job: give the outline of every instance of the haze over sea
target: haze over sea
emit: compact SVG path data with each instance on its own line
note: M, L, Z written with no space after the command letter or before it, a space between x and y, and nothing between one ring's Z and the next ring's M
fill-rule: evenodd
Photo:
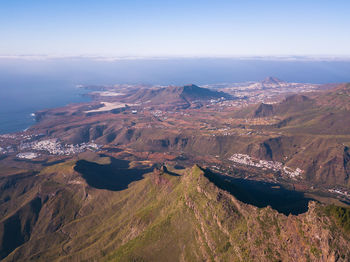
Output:
M295 82L318 83L330 83L349 82L350 60L332 60L312 59L300 57L293 57L288 59L264 58L251 58L247 59L229 58L192 58L122 59L107 61L103 59L81 58L30 59L0 58L0 134L24 130L35 123L34 117L30 114L42 109L63 106L70 103L88 101L87 96L82 96L86 91L76 88L77 85L107 85L121 83L135 84L139 83L146 84L181 85L191 83L200 85L205 84L257 81L261 80L268 76L274 76L286 81Z

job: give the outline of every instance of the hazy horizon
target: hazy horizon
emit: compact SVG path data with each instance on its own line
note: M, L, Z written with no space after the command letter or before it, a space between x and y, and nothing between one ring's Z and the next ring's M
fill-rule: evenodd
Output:
M181 59L226 59L249 60L255 60L298 61L346 61L350 60L350 55L284 55L219 55L205 56L203 55L199 56L195 55L191 56L192 55L156 56L139 56L127 55L123 56L107 55L60 55L38 54L28 54L6 55L0 55L0 60L3 59L34 60L32 61L38 60L81 59L88 59L100 61L104 61L133 60L158 60Z
M330 83L349 82L350 59L335 57L245 57L172 57L144 58L88 57L64 57L56 58L43 56L35 57L25 57L20 58L16 57L0 57L0 80L9 79L16 81L30 77L39 80L49 78L58 82L70 80L70 84L125 84L180 85L191 83L198 84L210 84L226 82L230 83L250 81L259 81L269 76L273 76L289 82L320 83Z

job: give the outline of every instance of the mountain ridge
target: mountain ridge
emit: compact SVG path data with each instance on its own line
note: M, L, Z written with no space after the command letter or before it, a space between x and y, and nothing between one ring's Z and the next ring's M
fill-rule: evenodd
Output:
M297 216L281 214L269 207L259 208L241 202L228 192L217 187L207 177L207 171L197 165L182 171L177 175L172 174L172 168L161 168L145 175L144 179L130 183L129 188L119 191L103 190L89 187L79 173L74 171L75 162L53 165L36 177L36 184L23 194L35 199L35 192L40 192L42 204L30 235L26 242L12 251L3 261L22 261L31 260L42 261L98 259L100 261L128 261L132 260L153 261L168 260L166 261L221 260L229 260L233 258L237 260L270 261L274 259L300 259L297 261L315 261L339 258L343 262L350 257L349 246L343 231L331 217L327 216L322 205L310 202L308 212ZM110 161L105 157L91 159L106 166ZM7 194L16 189L13 184L6 189ZM6 220L14 216L8 213ZM328 225L333 225L332 232ZM22 222L20 217L19 229Z

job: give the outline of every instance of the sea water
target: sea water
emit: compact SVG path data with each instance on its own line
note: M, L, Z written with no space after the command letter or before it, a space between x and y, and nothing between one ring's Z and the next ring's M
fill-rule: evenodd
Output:
M84 90L79 89L69 83L62 81L46 79L45 80L27 79L24 78L19 81L15 79L9 79L0 81L0 134L21 131L35 124L35 112L44 109L62 106L72 103L88 101L88 97L83 96Z
M33 114L39 110L62 106L67 104L88 101L88 97L82 95L87 92L76 85L110 85L118 83L142 84L180 85L192 83L199 85L203 84L228 83L261 80L268 76L273 76L289 82L323 83L350 82L350 61L318 61L296 58L291 60L267 59L208 58L126 59L107 60L98 58L49 58L34 59L22 58L0 58L0 134L24 130L35 123Z

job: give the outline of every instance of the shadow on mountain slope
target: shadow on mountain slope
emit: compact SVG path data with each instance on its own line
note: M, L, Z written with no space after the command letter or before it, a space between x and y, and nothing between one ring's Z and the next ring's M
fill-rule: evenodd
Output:
M100 189L105 189L114 191L118 191L126 189L131 182L137 181L142 179L144 174L152 171L152 168L142 169L136 169L138 168L129 169L129 165L130 161L111 158L111 164L99 164L94 162L90 162L85 160L78 160L74 169L75 171L79 172L89 185L95 188Z
M36 197L18 210L18 211L8 218L0 223L0 260L5 257L18 247L29 240L32 232L37 221L40 211L42 207L42 201L40 197Z
M301 192L285 189L281 185L265 182L234 178L213 173L212 171L206 170L205 175L210 181L220 188L227 191L241 201L248 204L256 206L260 208L270 206L277 211L286 215L292 214L296 215L307 212L309 201L314 199L305 198L303 193Z

